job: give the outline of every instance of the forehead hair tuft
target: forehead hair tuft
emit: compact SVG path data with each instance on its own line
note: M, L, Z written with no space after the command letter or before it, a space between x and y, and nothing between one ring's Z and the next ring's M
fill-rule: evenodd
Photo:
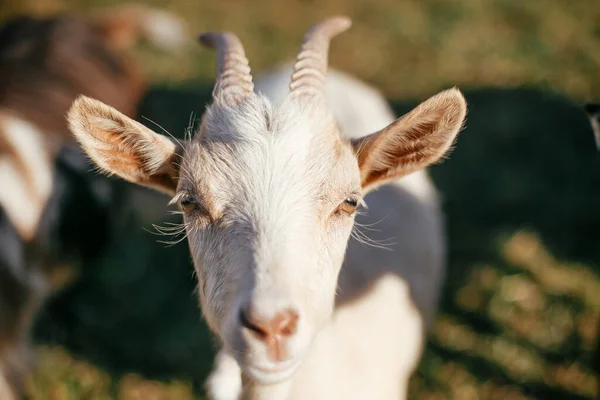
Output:
M210 141L232 141L264 138L270 135L277 136L294 133L294 143L309 142L318 135L322 135L326 138L339 138L339 130L335 120L327 108L319 104L304 102L299 102L293 98L287 100L280 104L273 104L266 96L259 94L254 96L249 96L239 103L232 105L217 101L208 107L203 117L201 126L195 137L199 142Z

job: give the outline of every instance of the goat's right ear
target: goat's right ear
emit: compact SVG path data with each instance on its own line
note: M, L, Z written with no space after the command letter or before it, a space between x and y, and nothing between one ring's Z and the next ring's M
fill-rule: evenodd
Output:
M178 183L179 167L178 157L182 154L182 147L165 136L160 135L101 102L83 96L76 99L68 113L68 121L70 129L78 142L90 158L103 172L116 175L130 182L156 189L169 194L174 194Z

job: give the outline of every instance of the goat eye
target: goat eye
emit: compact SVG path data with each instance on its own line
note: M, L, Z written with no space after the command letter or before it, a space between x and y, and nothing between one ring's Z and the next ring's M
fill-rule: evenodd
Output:
M190 195L186 195L179 201L180 205L184 211L188 212L192 211L197 208L198 204L197 199Z
M349 215L353 215L358 205L358 201L355 199L351 198L347 198L339 205L339 210Z

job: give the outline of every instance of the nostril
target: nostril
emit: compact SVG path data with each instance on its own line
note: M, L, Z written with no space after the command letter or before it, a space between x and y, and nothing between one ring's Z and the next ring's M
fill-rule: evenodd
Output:
M299 318L297 313L291 310L287 310L287 311L281 314L280 321L278 324L277 334L284 336L290 336L296 333L298 322L298 318Z
M244 309L242 308L239 313L239 317L241 325L246 328L263 338L269 335L269 333L259 326L252 322L251 321L248 316L248 312Z
M278 340L283 337L287 337L295 334L297 330L299 317L298 313L292 309L287 309L276 314L273 318L267 319L263 319L257 316L257 314L246 308L242 308L239 312L239 318L241 325L255 334L262 340L273 339Z

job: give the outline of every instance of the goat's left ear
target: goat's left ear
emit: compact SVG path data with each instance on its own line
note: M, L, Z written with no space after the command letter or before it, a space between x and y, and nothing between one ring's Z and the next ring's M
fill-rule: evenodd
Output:
M68 122L71 131L85 152L102 171L109 174L114 174L130 182L149 187L173 195L177 187L179 171L178 157L183 150L178 144L166 137L158 134L101 102L81 95L73 104L68 113Z
M458 89L451 89L442 92L430 98L402 117L395 121L379 132L357 139L353 140L352 144L359 163L363 191L367 192L372 189L391 180L396 179L436 162L449 150L456 136L461 129L467 112L466 100Z

